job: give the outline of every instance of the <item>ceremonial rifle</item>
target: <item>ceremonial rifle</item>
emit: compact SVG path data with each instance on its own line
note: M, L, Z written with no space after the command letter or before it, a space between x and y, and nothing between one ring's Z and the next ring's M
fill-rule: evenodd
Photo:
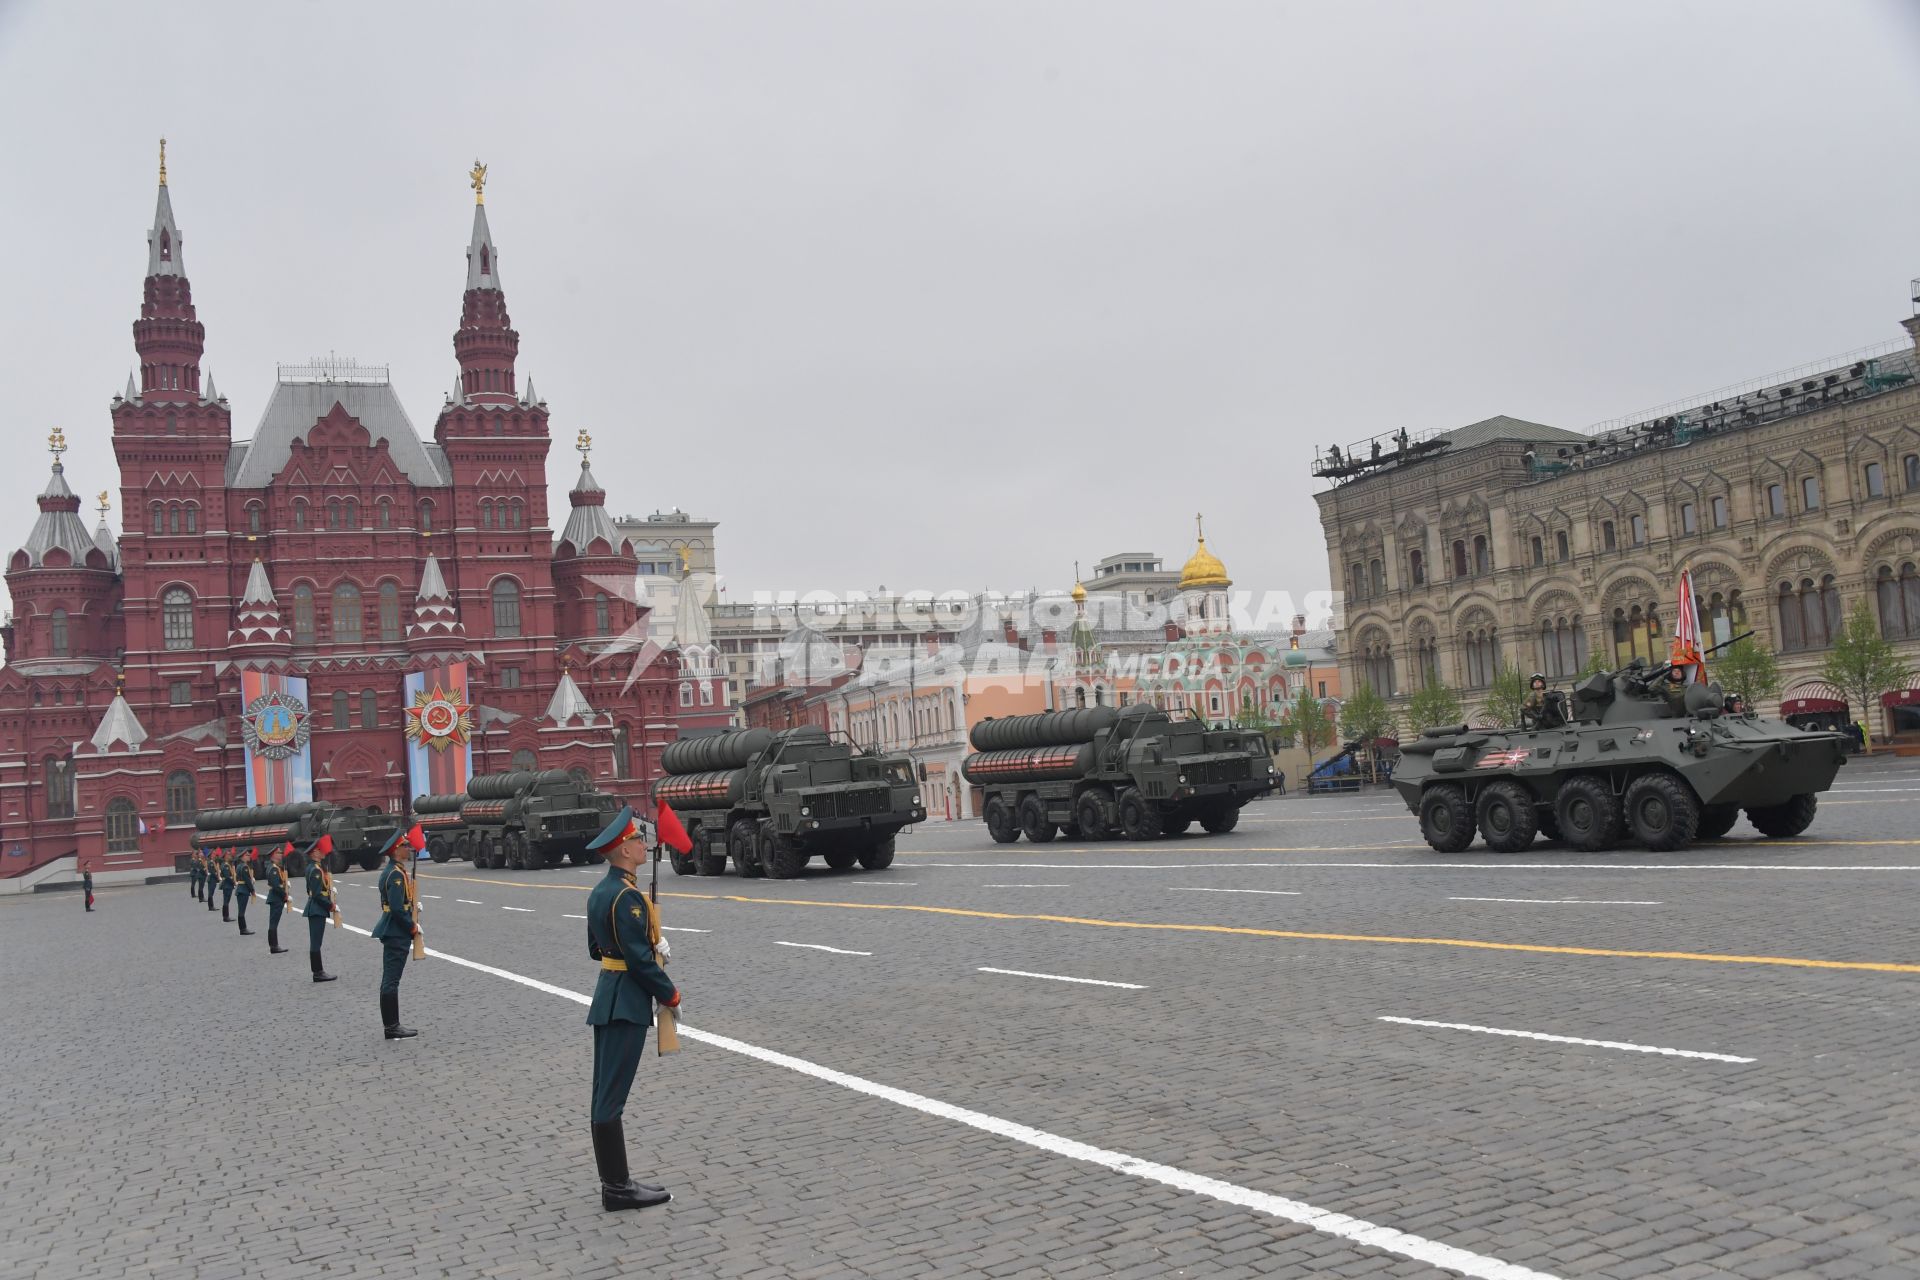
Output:
M656 960L664 965L665 961L659 961L658 950L661 939L661 926L658 900L659 895L660 832L656 808L655 820L651 825L653 834L651 854L652 868L651 902L652 908L649 924L649 941L655 952ZM676 1010L656 1002L656 1019L658 1023L656 1042L658 1056L679 1051Z
M425 840L417 823L408 830L406 838L412 850L411 867L408 876L409 913L414 924L414 934L412 942L412 955L414 959L423 959L426 953L422 923L423 909L418 891L417 878L418 858Z

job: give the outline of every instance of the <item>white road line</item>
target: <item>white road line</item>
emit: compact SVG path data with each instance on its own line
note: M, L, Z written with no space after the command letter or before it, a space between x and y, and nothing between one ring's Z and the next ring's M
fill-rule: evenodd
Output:
M516 907L512 906L502 906L503 910L528 913L533 913L534 909Z
M808 944L784 941L776 941L773 945L804 949L809 949L843 955L866 956L872 956L874 952L849 950L818 944Z
M1136 984L1024 971L987 967L978 967L978 972L1043 979L1078 984L1093 985L1134 990L1146 990L1145 986Z
M428 895L422 894L421 897L425 899L429 899L438 900L442 895Z
M1376 1223L1089 1144L840 1071L806 1060L680 1023L678 1030L685 1038L1003 1138L1052 1154L1300 1225L1360 1246L1406 1257L1481 1280L1558 1280L1551 1275ZM592 1002L589 996L516 973L428 948L427 955L587 1006ZM346 926L365 937L369 930Z
M1546 905L1664 905L1659 901L1629 900L1589 900L1573 898L1557 899L1531 899L1488 897L1448 897L1449 901L1504 903Z
M1072 886L1065 884L985 884L979 887L988 888L1063 888Z
M870 887L914 887L918 882L905 882L887 879L880 880L864 879L853 879L843 882L850 885L860 885Z
M469 905L484 905L484 903L476 900L454 899L458 903Z
M1301 891L1287 891L1252 889L1195 887L1172 887L1170 891L1247 894L1283 896L1301 896Z
M1741 1064L1752 1063L1756 1059L1716 1053L1556 1035L1529 1031L1465 1024L1383 1016L1378 1021L1412 1026L1469 1031L1494 1035L1568 1044Z
M677 927L661 926L662 932L705 933L710 933L712 930L686 927ZM586 918L583 916L574 918Z
M585 915L563 914L563 918L567 918L580 920L584 920L587 918Z
M1351 869L1419 871L1432 870L1453 870L1495 872L1560 870L1689 872L1698 871L1761 872L1880 872L1907 873L1920 872L1920 865L1698 864L1636 864L1628 862L1588 863L1536 863L1490 862L1483 863L1403 862L1245 862L1221 863L1133 864L1105 864L959 863L937 862L919 863L923 866L964 869L1160 870L1229 869Z

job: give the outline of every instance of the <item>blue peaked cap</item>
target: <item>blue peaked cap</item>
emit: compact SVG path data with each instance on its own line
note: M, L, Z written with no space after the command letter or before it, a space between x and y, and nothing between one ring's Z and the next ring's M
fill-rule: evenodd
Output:
M586 851L597 851L608 848L640 833L635 825L635 815L631 805L623 805L607 826L585 845Z

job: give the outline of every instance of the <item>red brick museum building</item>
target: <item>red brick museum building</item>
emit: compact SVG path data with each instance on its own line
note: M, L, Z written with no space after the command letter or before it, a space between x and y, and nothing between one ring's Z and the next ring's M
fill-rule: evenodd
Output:
M632 548L616 531L584 454L557 539L547 503L548 409L514 371L520 336L511 325L476 169L476 203L454 351L459 377L423 440L382 370L339 361L281 369L250 439L235 439L229 402L200 371L206 330L196 312L163 166L134 341L138 369L110 410L124 528L116 541L104 520L90 533L60 461L64 438L49 437L55 458L32 531L6 563L12 606L0 679L0 879L70 856L96 871L172 866L189 848L195 811L247 804L249 761L242 678L305 679L306 705L298 710L312 799L404 812L409 802L406 677L465 665L464 736L473 774L525 767L577 769L613 793L637 800L688 705L692 722L725 721L724 681L708 662L647 645ZM683 684L709 676L717 686L693 697Z

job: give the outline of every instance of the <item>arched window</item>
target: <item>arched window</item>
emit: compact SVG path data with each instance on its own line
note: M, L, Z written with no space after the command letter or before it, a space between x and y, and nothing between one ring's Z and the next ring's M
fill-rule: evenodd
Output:
M1645 516L1637 513L1629 516L1629 522L1632 546L1641 546L1645 544L1647 536L1647 526Z
M334 690L331 699L331 725L336 731L351 728L350 698L346 690Z
M391 529L391 513L392 505L390 501L383 497L377 501L377 527L381 529Z
M1885 482L1884 469L1879 462L1868 462L1864 468L1865 489L1868 497L1878 498L1885 496Z
M1906 639L1920 637L1920 576L1913 561L1901 562L1897 572L1891 565L1882 565L1877 572L1876 587L1882 636L1888 639Z
M1476 535L1473 541L1474 557L1474 572L1478 575L1485 575L1492 571L1493 564L1487 539L1484 535Z
M1617 549L1617 536L1614 521L1603 521L1601 526L1602 534L1602 545L1604 550L1611 551Z
M507 505L508 520L507 526L516 530L523 528L524 507L522 501L516 498L510 501Z
M433 504L431 500L422 500L419 504L419 521L418 528L424 532L430 532L433 528Z
M627 779L631 776L630 737L627 727L621 724L613 730L612 739L613 770L616 779Z
M682 682L679 686L679 705L684 708L693 706L693 694L691 682Z
M521 635L521 601L519 584L510 578L501 578L494 583L492 591L493 634L498 637L517 637Z
M481 499L479 503L480 525L482 529L492 529L494 521L494 502L490 499Z
M198 515L199 507L197 503L187 503L184 508L184 528L186 533L196 533L198 526Z
M165 781L166 820L169 826L182 827L191 824L197 811L195 780L189 771L177 770L168 774Z
M1810 475L1803 478L1801 482L1804 509L1810 512L1818 510L1821 505L1821 493L1820 480L1818 476Z
M180 532L180 522L181 510L178 503L169 503L167 509L167 529L169 534L176 534Z
M69 656L69 628L67 611L63 608L55 607L49 615L49 652L51 656L58 657Z
M1416 549L1409 552L1409 560L1410 580L1415 585L1424 585L1426 581L1423 551Z
M577 783L583 786L591 785L591 775L584 767L574 766L568 769L569 776Z
M1432 634L1424 634L1416 638L1414 648L1417 677L1422 688L1431 687L1439 682L1437 663L1437 644ZM1276 704L1284 698L1283 691L1275 690L1274 697Z
M1556 557L1557 561L1565 561L1570 558L1570 545L1568 533L1563 530L1555 532Z
M1488 688L1500 667L1500 655L1497 630L1494 626L1480 626L1468 630L1464 637L1463 651L1466 686L1470 688Z
M1902 464L1906 488L1910 491L1920 489L1920 454L1908 454L1903 457Z
M376 691L372 689L362 689L360 696L360 729L369 730L377 728L377 700Z
M1369 561L1368 567L1370 595L1376 596L1383 595L1386 589L1382 559L1374 558Z
M167 650L187 650L194 648L194 622L192 597L185 587L171 587L162 594L163 647Z
M247 528L250 533L259 533L264 531L264 516L263 509L258 502L248 503L246 508Z
M332 595L332 607L331 616L332 638L335 643L358 643L362 640L363 622L362 594L356 584L343 582L335 586Z
M529 749L523 748L513 752L510 765L511 769L517 771L530 771L537 768L537 760L534 752Z
M1540 670L1549 677L1564 678L1576 675L1587 663L1589 655L1585 630L1578 616L1557 616L1542 619L1540 625Z
M137 811L133 801L125 797L118 797L110 801L105 811L106 852L137 852L139 835Z
M704 680L699 682L700 705L705 706L712 706L714 702L714 682Z
M608 597L603 593L596 593L593 602L595 634L602 636L607 635L610 630L610 611Z
M343 503L344 513L344 527L351 529L358 529L360 525L358 504L357 499L349 498Z
M1726 529L1728 522L1729 514L1727 497L1723 495L1712 496L1710 504L1712 527L1716 529Z
M1362 662L1364 678L1373 692L1382 697L1390 697L1397 693L1394 666L1389 643L1385 633L1375 630L1367 633L1362 642Z
M1778 637L1780 650L1788 652L1799 651L1806 649L1805 634L1801 608L1793 582L1784 580L1778 584L1776 595Z
M314 593L310 584L300 583L295 586L293 592L293 642L297 645L312 645L316 639Z
M1795 589L1790 583L1782 583L1782 649L1818 650L1828 648L1843 626L1836 578L1829 573L1816 582L1812 577L1803 578ZM1797 615L1797 644L1789 645L1786 638L1795 634L1787 619L1788 614ZM1789 600L1796 608L1788 608Z
M1469 574L1469 564L1467 556L1467 543L1463 540L1455 540L1452 544L1453 573L1456 578L1466 578Z
M1621 607L1614 610L1611 621L1615 666L1623 666L1636 656L1656 663L1662 660L1657 653L1658 641L1661 631L1657 610L1650 606L1635 604L1629 607Z
M336 499L328 499L325 504L326 520L326 527L331 530L342 528L342 515L340 502Z
M162 504L155 503L150 506L151 532L157 536L165 533L165 513Z
M1691 502L1682 502L1679 507L1679 521L1682 534L1689 535L1697 532L1697 521L1695 504Z
M304 530L308 528L308 505L304 499L296 499L292 504L292 527L296 530Z
M1781 517L1786 515L1786 503L1783 486L1776 483L1767 485L1765 492L1767 504L1768 514L1773 517Z
M1711 646L1729 641L1746 628L1746 613L1739 588L1724 593L1716 591L1705 597L1696 597L1699 630L1704 645Z
M380 639L382 643L398 643L402 638L401 614L398 587L393 581L380 583L379 590L379 617Z
M1531 536L1529 543L1532 563L1535 567L1545 564L1544 540L1538 536Z
M73 773L71 764L64 759L49 756L44 761L43 775L46 798L46 814L49 819L66 819L74 816L74 796Z

